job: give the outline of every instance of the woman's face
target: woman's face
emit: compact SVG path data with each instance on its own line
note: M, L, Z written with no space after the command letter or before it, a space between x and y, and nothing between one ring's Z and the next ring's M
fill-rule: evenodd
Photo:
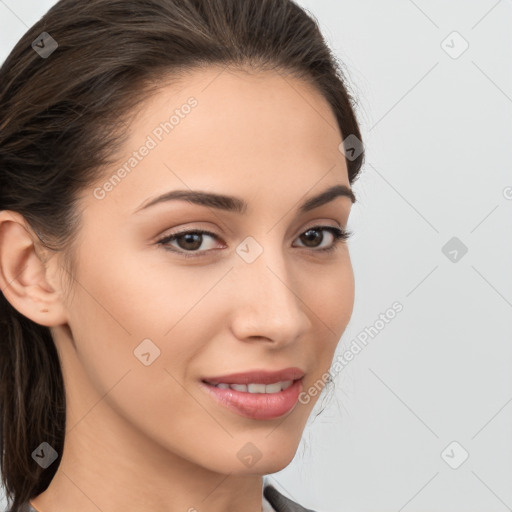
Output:
M352 314L354 283L348 247L342 238L338 243L329 228L346 228L352 202L347 194L335 195L302 211L300 206L334 186L350 187L344 156L339 149L342 138L330 107L320 94L300 80L270 72L254 74L210 68L192 73L178 85L168 85L146 102L132 122L130 136L119 159L81 199L82 221L72 293L65 300L69 329L63 325L51 328L63 360L66 387L70 395L68 429L79 428L91 409L78 398L97 394L102 404L94 413L134 434L144 444L217 472L240 474L268 474L284 468L294 456L306 422L319 393L297 400L297 394L325 380L338 342ZM303 378L284 392L256 396L248 391L262 391L261 386L250 386L247 392L217 388L216 395L203 379L255 371L274 372L293 367L302 373L276 380L293 380L303 374ZM175 198L148 204L159 196L178 191L229 196L233 200L215 199L202 204ZM192 234L160 243L162 239L178 232L203 230L212 234ZM251 376L249 382L261 384L261 376ZM66 333L72 334L73 343L66 342Z

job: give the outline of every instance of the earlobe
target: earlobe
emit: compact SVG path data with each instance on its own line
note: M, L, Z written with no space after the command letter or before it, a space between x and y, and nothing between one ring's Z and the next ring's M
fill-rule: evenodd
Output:
M46 265L36 251L35 242L37 238L22 215L14 211L1 210L0 215L0 289L12 306L23 315L36 323L50 327L63 324L67 322L65 311L58 288L47 280L51 264L55 265L56 261Z

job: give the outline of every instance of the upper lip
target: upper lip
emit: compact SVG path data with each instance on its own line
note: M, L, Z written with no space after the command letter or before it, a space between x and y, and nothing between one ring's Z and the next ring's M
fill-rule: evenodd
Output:
M203 378L202 380L208 383L213 384L225 383L228 384L248 384L253 383L270 384L282 381L295 380L302 378L306 373L299 368L295 367L292 367L281 370L275 371L261 370L257 370L220 376Z

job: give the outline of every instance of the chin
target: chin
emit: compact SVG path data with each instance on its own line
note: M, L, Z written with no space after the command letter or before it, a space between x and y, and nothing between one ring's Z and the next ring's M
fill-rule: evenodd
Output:
M291 456L284 457L282 456L274 458L274 460L269 460L265 463L260 464L258 468L258 473L263 475L275 473L280 471L286 468L292 461L294 457L296 452L292 452L294 453L288 454Z
M285 442L279 437L283 436L276 436L274 443L270 438L275 434L270 434L269 438L259 441L249 442L243 446L241 450L237 448L237 452L235 455L242 463L229 468L229 472L240 474L255 474L264 475L278 472L287 467L292 461L296 453L300 439L289 439ZM244 456L246 454L255 456L256 460L252 465L250 460L244 464Z

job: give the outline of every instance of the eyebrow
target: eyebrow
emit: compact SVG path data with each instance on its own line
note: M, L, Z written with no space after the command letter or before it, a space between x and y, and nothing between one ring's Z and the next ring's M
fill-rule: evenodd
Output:
M175 200L185 200L195 204L241 214L245 214L248 204L242 199L232 196L200 191L184 190L174 190L153 198L146 201L133 212L137 213L159 203ZM349 197L352 203L356 203L356 198L351 188L345 185L336 185L329 188L317 195L310 198L303 202L299 208L299 213L305 213L323 205L333 200L338 197Z

